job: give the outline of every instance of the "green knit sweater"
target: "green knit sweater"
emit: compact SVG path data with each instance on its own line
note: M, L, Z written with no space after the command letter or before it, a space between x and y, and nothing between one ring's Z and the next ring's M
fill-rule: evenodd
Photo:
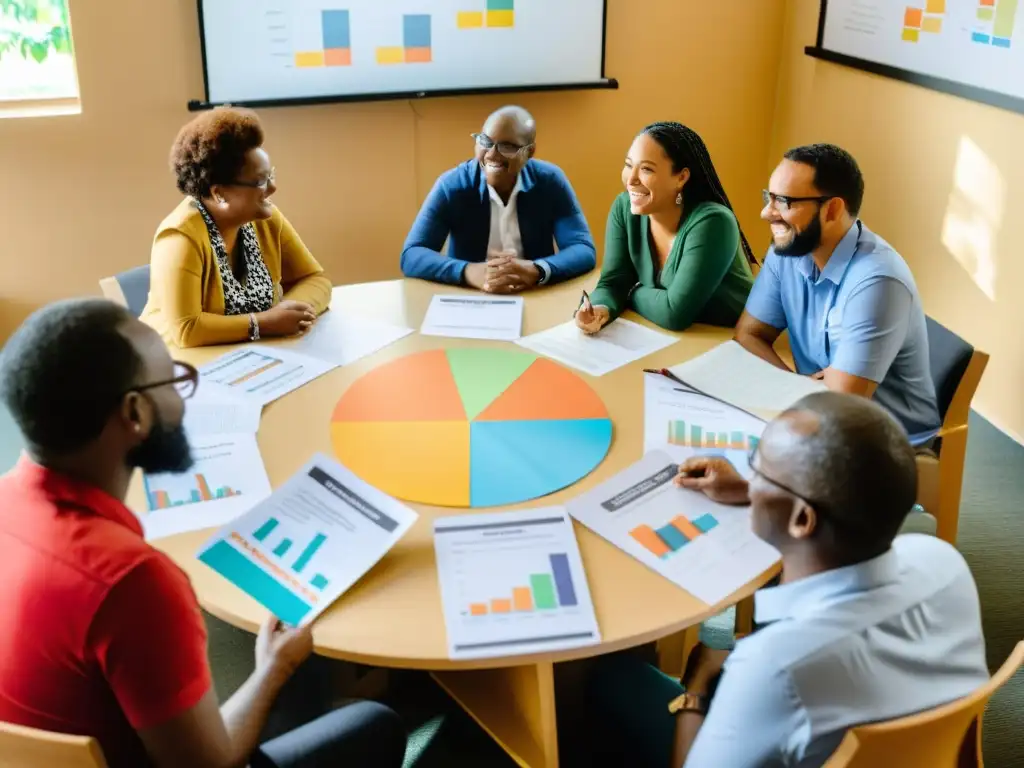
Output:
M616 197L608 218L602 274L591 296L592 303L607 305L613 319L628 308L667 330L681 331L695 322L723 326L735 326L742 312L753 283L752 273L740 243L739 228L734 214L725 206L711 202L701 203L686 214L661 274L657 275L649 228L649 217L631 214L628 192Z

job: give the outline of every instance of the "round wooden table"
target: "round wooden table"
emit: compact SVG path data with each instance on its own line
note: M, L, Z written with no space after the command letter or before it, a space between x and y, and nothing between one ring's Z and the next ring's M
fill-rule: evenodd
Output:
M700 622L748 596L776 573L772 568L716 606L703 603L577 523L576 530L603 642L571 651L459 662L448 659L432 532L434 517L459 514L459 510L413 504L420 516L413 528L379 563L317 620L313 629L317 654L375 666L427 670L521 766L550 768L558 765L553 664L603 654L674 636L659 649L667 671L677 671L685 643L691 643ZM257 440L272 484L275 488L298 470L315 451L331 454L330 419L339 397L360 376L383 362L412 353L436 348L497 346L504 343L427 337L415 333L369 357L326 374L265 408ZM637 461L643 453L644 403L642 367L670 366L700 354L731 337L731 329L693 326L675 344L636 363L595 379L584 375L606 403L614 425L614 439L608 455L592 474L565 490L519 506L532 507L564 503ZM187 572L204 609L235 626L254 632L267 612L261 605L198 561L194 555L213 530L186 533L154 542ZM434 293L459 293L462 289L412 280L399 280L334 288L333 305L418 329ZM583 290L597 281L593 275L526 294L523 334L535 333L570 319ZM176 356L198 365L224 353L224 347L176 351ZM144 502L139 482L128 497L135 509ZM630 319L645 322L630 312Z

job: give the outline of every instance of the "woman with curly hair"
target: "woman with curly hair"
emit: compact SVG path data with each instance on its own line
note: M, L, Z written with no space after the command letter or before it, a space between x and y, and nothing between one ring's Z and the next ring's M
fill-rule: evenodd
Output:
M159 331L166 341L182 348L239 342L277 336L291 336L305 332L330 303L332 284L291 225L269 199L276 190L274 169L263 146L264 132L255 113L239 108L218 108L195 117L179 131L170 154L178 188L186 197L158 227L152 248L149 301L140 318Z
M737 323L753 284L751 265L755 261L702 139L697 133L676 121L649 124L636 136L628 152L622 173L624 190L614 202L608 218L602 274L589 302L585 301L575 315L576 323L585 333L595 333L628 308L667 330L682 331L695 322L730 327Z

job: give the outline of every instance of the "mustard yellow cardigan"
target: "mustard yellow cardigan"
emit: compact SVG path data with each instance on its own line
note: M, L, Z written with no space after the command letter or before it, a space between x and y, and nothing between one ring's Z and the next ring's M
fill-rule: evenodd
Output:
M249 315L225 316L225 297L216 258L205 222L190 199L186 197L160 225L155 236L151 253L150 289L147 304L140 319L158 331L167 343L182 347L190 347L246 341L249 335ZM287 219L276 208L269 219L254 222L255 231L272 281L283 290L283 298L310 303L319 315L330 304L332 284Z

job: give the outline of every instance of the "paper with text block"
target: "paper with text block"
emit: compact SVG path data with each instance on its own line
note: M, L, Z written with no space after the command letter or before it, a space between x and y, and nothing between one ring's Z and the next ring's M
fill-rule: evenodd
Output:
M631 321L619 318L592 335L585 334L571 321L523 338L517 343L531 350L583 371L593 376L600 376L647 356L676 342L676 338Z
M420 330L421 334L431 336L513 341L521 338L522 320L524 303L522 297L498 296L435 295L432 299Z

